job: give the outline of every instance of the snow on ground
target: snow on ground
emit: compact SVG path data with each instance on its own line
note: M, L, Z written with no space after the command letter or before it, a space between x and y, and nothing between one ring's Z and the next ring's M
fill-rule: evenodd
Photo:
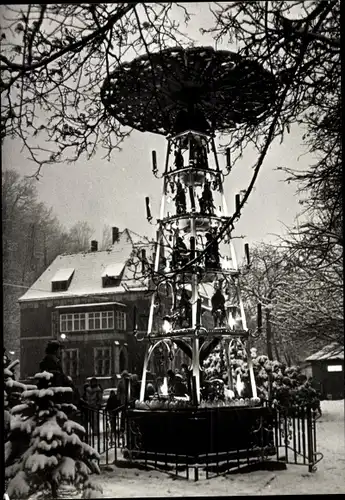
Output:
M163 493L167 496L199 496L246 495L311 494L345 493L344 401L322 401L323 416L317 421L317 441L318 451L322 452L324 456L323 460L317 464L317 471L309 474L307 466L299 465L287 465L287 470L277 471L259 471L248 473L227 475L207 480L202 479L197 482L183 479L174 479L166 474L156 471L150 471L112 467L113 470L104 470L100 476L94 478L95 482L103 487L103 498L126 497L161 497Z
M325 456L317 465L317 472L308 473L308 467L303 465L287 465L287 470L277 471L261 471L239 474L230 474L207 480L202 479L197 482L190 480L174 478L165 473L112 466L102 470L101 476L92 476L92 480L103 488L103 495L99 498L136 497L159 497L163 495L168 497L249 495L320 494L338 494L345 493L345 455L344 432L344 401L322 401L322 408L323 415L317 422L317 449ZM64 497L71 499L81 498L67 488ZM33 495L29 500L40 500L39 495Z

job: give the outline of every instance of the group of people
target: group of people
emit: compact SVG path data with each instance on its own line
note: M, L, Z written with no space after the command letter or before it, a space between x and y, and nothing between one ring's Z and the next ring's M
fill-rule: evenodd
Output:
M209 150L207 142L196 136L190 139L189 166L194 166L198 168L208 169L208 156ZM188 149L188 138L184 138L176 149L174 154L175 156L174 164L176 169L180 169L184 167L184 161L182 151L182 149Z
M191 396L191 373L186 364L182 364L180 371L176 369L175 371L169 369L167 372L167 385L168 395L180 397ZM149 399L156 394L159 396L163 396L163 389L164 381L163 377L158 376L156 379L155 383L150 382L146 385L145 396L145 400Z
M85 382L81 396L71 377L67 376L63 371L61 360L61 344L56 341L52 341L47 344L44 358L40 363L40 371L46 371L53 374L53 384L55 385L72 387L73 391L69 402L73 403L77 408L83 420L83 415L86 409L100 410L104 404L103 397L104 390L95 376ZM121 373L121 377L116 390L111 390L105 408L107 412L111 415L111 423L114 423L114 410L139 398L140 394L140 384L138 375L134 374L130 374L126 369ZM93 417L92 428L97 427L97 419ZM121 414L121 427L124 427L124 418Z
M211 232L207 232L205 235L206 242L205 243L205 269L220 269L220 259L219 246L216 233L213 229ZM173 248L171 265L173 269L187 264L191 258L191 251L187 247L181 236L177 236L175 244Z
M170 369L167 373L168 379L168 390L169 394L179 397L187 396L191 397L192 390L191 383L191 372L188 368L187 364L181 364L181 371L176 370L174 371Z
M57 341L52 341L47 344L44 357L39 366L41 372L46 371L53 374L53 385L66 386L73 388L73 402L77 407L86 406L95 409L101 409L103 402L103 389L95 376L85 382L82 395L80 395L78 389L74 384L72 378L64 374L61 359L61 344ZM117 392L111 390L107 405L107 408L114 409L126 403L126 401L139 398L140 388L138 375L134 374L130 374L125 369L121 374L121 378L118 384ZM128 393L128 384L130 384L130 393Z
M200 208L200 214L206 214L213 215L215 208L211 186L210 181L206 180L203 186L203 190L201 195L198 199ZM187 207L185 190L181 182L178 180L176 184L176 194L173 199L175 202L176 211L176 215L181 215L186 213ZM174 184L171 185L175 188Z
M193 399L192 378L192 372L184 362L179 370L172 371L170 368L167 372L167 383L168 395L180 398L185 398L191 400ZM202 371L200 374L200 384L202 397L206 400L211 399L211 400L218 396L219 390L219 381L223 386L223 392L224 390L224 382L219 380L209 381L205 380ZM146 387L145 400L149 399L155 395L159 396L163 395L162 389L163 383L163 377L157 377L155 383L148 383ZM231 393L230 397L234 398L234 393L228 390L229 395Z
M119 382L117 387L117 391L111 390L106 406L106 410L110 412L118 408L118 407L139 399L140 393L140 385L139 378L137 374L131 374L125 369L121 374L121 378Z

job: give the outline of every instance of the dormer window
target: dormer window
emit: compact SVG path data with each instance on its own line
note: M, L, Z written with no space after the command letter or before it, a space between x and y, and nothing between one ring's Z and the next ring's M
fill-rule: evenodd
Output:
M54 276L51 281L52 285L52 292L56 292L67 291L72 280L74 273L74 268L69 268L67 269L60 269Z
M102 285L104 288L109 287L115 287L120 286L123 272L125 265L124 263L115 263L117 264L112 264L106 267L106 268L102 274Z

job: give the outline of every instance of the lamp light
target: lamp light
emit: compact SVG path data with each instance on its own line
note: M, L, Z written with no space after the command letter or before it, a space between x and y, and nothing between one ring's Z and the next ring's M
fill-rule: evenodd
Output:
M173 327L172 326L171 318L169 316L165 316L163 319L163 322L162 329L164 333L168 333L172 331Z

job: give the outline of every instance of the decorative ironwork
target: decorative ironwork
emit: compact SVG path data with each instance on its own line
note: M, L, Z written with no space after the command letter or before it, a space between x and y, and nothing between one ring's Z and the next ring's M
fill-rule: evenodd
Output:
M259 452L260 459L264 462L266 460L275 453L273 426L262 414L256 419L256 425L252 426L251 431L251 446L248 450L256 451L255 450Z
M248 122L255 123L261 120L270 113L271 106L275 99L276 86L274 76L255 62L230 51L217 51L210 47L197 47L185 49L176 46L157 53L142 56L130 62L119 65L106 79L101 92L101 98L109 113L116 117L119 122L142 131L148 131L165 135L170 134L174 135L187 129L208 132L230 129L237 123Z
M194 454L159 452L150 450L150 441L149 436L145 437L139 423L133 416L133 411L128 407L121 407L109 414L104 410L97 410L87 407L83 408L83 418L82 423L87 430L84 439L87 443L96 448L105 462L109 465L110 455L110 450L114 450L116 464L120 458L119 452L121 449L123 457L132 463L148 464L148 459L154 468L169 471L174 470L178 476L184 471L189 479L189 467L197 468L194 478L200 479L204 472L208 478L211 472L215 476L253 464L259 465L268 461L277 464L291 464L307 466L310 473L316 471L318 462L324 457L316 448L316 413L309 409L297 409L289 415L268 404L267 408L257 408L252 411L259 412L248 429L248 445L242 449L231 446L228 450L218 452L210 450L206 453L199 453L196 461ZM208 409L204 408L199 410L191 409L187 420L202 425L212 416L211 421L216 425L217 420L223 411L231 412L225 421L231 430L234 424L232 418L239 412L248 411L243 408L234 409L218 408ZM184 407L179 410L172 406L169 410L170 419L180 412L189 411ZM282 434L282 428L291 426L290 437L285 439L288 433ZM211 436L203 435L205 442L212 442ZM113 426L104 425L111 417L113 421ZM224 427L224 435L234 435ZM207 429L211 432L212 428L207 423ZM126 430L122 435L123 424ZM154 412L159 415L160 410ZM120 418L123 411L123 420ZM146 409L150 411L149 404Z
M138 454L141 450L142 448L142 435L140 429L140 428L137 422L131 419L128 422L128 431L129 433L128 440L130 444L129 455L131 460L135 459Z
M240 217L241 195L235 194L235 214L229 218L223 187L224 173L220 168L214 139L215 131L226 131L241 123L255 125L268 116L275 99L276 86L274 76L255 62L228 51L216 51L211 47L184 48L178 47L140 57L131 62L120 65L108 76L102 88L101 98L108 111L121 123L140 130L167 135L167 150L164 172L159 176L156 152L152 153L153 175L163 178L163 191L159 216L155 260L150 276L156 285L151 301L147 333L141 340L147 340L139 402L142 419L149 419L139 426L129 408L123 409L127 428L122 445L130 460L153 457L155 465L165 454L165 464L172 461L162 440L168 439L177 473L179 466L188 470L192 463L196 480L200 470L215 460L217 469L226 461L227 470L232 459L249 461L253 454L263 462L274 450L284 449L288 463L288 451L293 450L295 463L299 455L312 471L318 458L315 441L315 418L308 411L305 417L298 413L286 414L275 408L259 407L249 340L257 334L248 330L239 284L239 270L232 239L233 226L228 223ZM189 403L182 404L172 395L169 400L145 402L146 377L150 359L156 347L163 352L163 346L168 350L170 363L174 359L175 347L181 349L191 360ZM233 393L233 405L219 402L222 408L202 408L201 374L203 361L219 343L226 349L229 393ZM210 441L204 450L199 449L203 441L196 439L197 445L191 444L190 435L196 436L195 426L202 427L214 417L226 427L222 410L229 412L238 427L232 443L220 435L214 424L203 428L202 434ZM240 346L247 361L252 399L241 399L243 383L237 373L235 397L231 349ZM184 436L191 448L187 448L178 433L171 431L170 424L181 430L174 420L181 417L183 411L195 413L185 422L189 430ZM152 418L169 418L170 434L157 436L159 426L152 426ZM231 171L230 148L226 152L226 174ZM152 221L150 202L146 196L147 220ZM262 327L261 308L258 312L258 334ZM236 411L242 412L243 422L235 419ZM245 435L244 444L238 440L241 432ZM250 425L257 414L258 418L253 429ZM246 256L249 267L249 250L247 245ZM199 416L198 411L206 412L204 416ZM115 451L119 443L115 440Z

